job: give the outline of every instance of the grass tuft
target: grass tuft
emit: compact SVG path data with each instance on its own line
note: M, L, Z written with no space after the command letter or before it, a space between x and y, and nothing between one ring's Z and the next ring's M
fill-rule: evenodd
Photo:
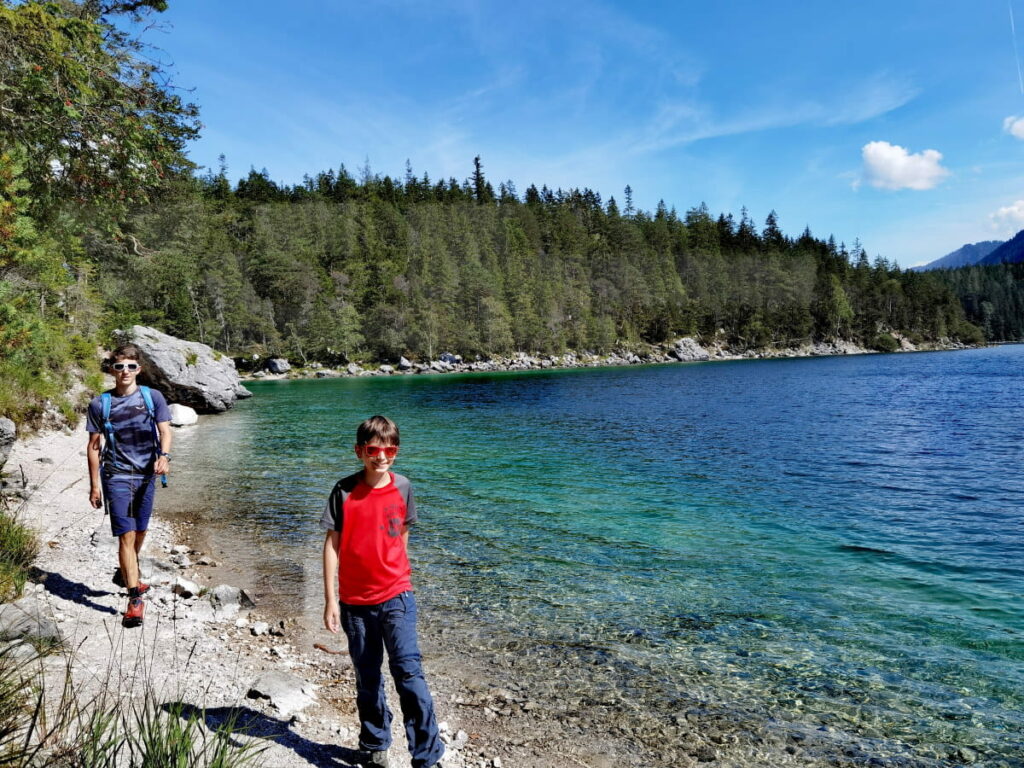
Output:
M13 514L0 510L0 603L11 601L20 596L28 577L29 569L39 550L38 538L32 530L18 522Z

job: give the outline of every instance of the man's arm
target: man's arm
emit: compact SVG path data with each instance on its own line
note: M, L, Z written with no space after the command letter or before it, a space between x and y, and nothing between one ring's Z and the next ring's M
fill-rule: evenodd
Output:
M100 508L102 504L102 495L100 475L100 464L103 438L99 432L89 433L87 448L87 460L90 479L90 502L93 508Z
M171 449L172 439L172 432L169 421L166 421L157 423L157 427L160 440L160 451L164 454L169 454ZM157 457L154 467L154 473L157 475L164 475L168 473L169 469L169 460L167 456L162 455Z
M339 531L328 531L325 536L323 550L323 572L325 601L324 616L324 627L332 633L338 633L340 626L339 604L337 591L339 562L338 557L338 548L340 536Z

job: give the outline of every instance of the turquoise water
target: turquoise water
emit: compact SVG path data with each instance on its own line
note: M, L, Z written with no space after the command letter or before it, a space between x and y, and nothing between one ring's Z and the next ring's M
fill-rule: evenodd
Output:
M420 593L430 616L544 665L579 662L578 687L613 684L657 717L702 702L770 723L820 726L877 744L880 752L953 765L957 747L971 747L981 765L1023 765L1024 744L1024 346L958 352L463 376L367 378L255 383L253 397L225 416L206 420L200 438L182 440L176 469L204 476L196 508L257 544L268 590L307 592L321 537L316 521L332 482L356 468L351 455L354 427L376 411L393 417L403 430L398 470L413 478L422 517L412 543Z

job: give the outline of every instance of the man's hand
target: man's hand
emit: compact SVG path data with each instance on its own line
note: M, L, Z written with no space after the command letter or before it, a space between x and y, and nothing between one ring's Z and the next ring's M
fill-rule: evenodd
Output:
M331 632L337 634L340 627L340 622L339 607L337 601L328 601L325 605L323 618L325 628Z
M98 509L102 506L102 493L100 487L91 487L89 496L90 502L93 508Z
M154 465L154 473L157 475L165 475L169 473L170 460L165 456L158 456Z

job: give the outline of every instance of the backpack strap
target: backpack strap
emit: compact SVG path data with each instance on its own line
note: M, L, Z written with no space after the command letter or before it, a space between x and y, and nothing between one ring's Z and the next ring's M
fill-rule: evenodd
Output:
M116 448L115 431L110 420L111 402L112 400L110 392L105 392L101 394L102 413L103 423L106 441L105 452L105 457L114 468L116 468Z
M139 389L143 398L150 420L151 427L153 435L155 459L161 454L161 444L158 426L156 420L155 409L150 388L144 385L139 385ZM166 474L161 475L161 482L163 487L167 487L168 483Z

